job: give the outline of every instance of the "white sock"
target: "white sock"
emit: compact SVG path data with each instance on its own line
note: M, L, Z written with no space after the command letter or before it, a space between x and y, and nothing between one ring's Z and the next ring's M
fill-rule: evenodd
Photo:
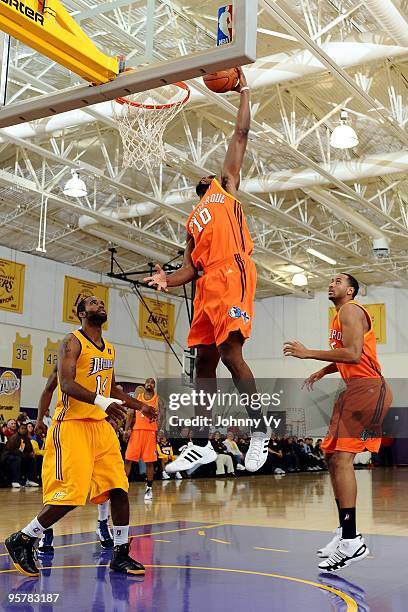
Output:
M45 529L39 522L36 516L28 525L21 530L22 532L31 537L36 538L41 538Z
M107 520L109 516L110 500L107 500L107 501L98 505L98 519L99 521L103 521Z
M114 540L114 544L115 546L125 544L129 543L128 542L129 528L129 524L125 526L113 526Z

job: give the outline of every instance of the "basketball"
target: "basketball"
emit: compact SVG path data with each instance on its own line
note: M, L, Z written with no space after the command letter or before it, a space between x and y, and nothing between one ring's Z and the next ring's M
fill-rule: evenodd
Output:
M204 82L208 89L214 92L219 93L226 93L231 91L237 86L239 79L239 74L237 68L231 68L233 69L224 70L209 74L203 77Z

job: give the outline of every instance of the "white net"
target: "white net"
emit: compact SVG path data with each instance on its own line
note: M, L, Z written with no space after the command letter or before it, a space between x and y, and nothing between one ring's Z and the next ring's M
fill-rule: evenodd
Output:
M150 169L158 166L165 159L165 148L163 139L165 131L168 125L182 109L189 98L190 93L188 88L185 84L165 86L157 90L151 90L134 94L119 100L112 101L113 115L118 124L118 128L123 144L123 167L133 167L139 170Z

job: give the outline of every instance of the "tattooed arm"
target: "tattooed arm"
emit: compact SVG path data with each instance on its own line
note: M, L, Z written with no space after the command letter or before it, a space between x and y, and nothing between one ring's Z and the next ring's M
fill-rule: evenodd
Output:
M76 372L76 364L81 351L81 345L78 339L72 334L68 334L61 343L58 353L58 374L60 382L61 391L71 397L80 401L90 404L94 404L96 393L89 390L75 382Z

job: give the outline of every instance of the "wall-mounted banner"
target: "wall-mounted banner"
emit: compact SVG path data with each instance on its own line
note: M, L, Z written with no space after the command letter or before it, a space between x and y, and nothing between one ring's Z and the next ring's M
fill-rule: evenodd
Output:
M152 313L149 312L142 302L139 306L139 336L146 338L158 340L165 342L164 338L155 322L156 321L171 344L174 339L174 304L160 300L144 297L144 301Z
M382 303L378 304L361 304L369 313L372 319L373 323L374 330L376 335L376 340L378 344L386 344L387 340L386 327L386 304ZM335 308L331 307L329 310L329 328L336 312Z
M0 367L0 422L5 422L12 418L17 418L20 411L21 377L21 370L17 368L10 368Z
M30 376L32 373L32 354L31 335L24 337L20 336L17 331L15 340L13 344L13 348L12 367L21 369L23 375Z
M48 378L51 374L53 370L57 363L58 348L60 343L59 341L54 342L49 338L47 338L47 344L44 348L43 376L44 377Z
M21 314L23 312L24 296L25 265L8 260L0 259L0 309L15 312Z
M78 326L80 324L76 314L77 304L84 298L94 295L104 301L108 313L109 305L109 289L104 285L83 280L68 276L65 276L64 289L63 314L62 317L63 322L70 323ZM104 324L103 329L107 329L108 324Z

